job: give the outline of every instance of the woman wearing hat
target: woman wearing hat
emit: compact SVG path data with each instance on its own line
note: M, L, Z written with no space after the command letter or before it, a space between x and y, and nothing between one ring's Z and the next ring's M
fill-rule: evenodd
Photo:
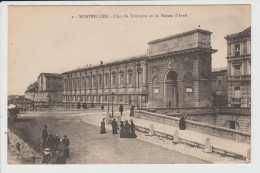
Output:
M135 123L134 125L132 118L130 121L130 138L136 138L137 136L135 133Z
M50 160L51 157L50 152L51 150L49 148L45 148L47 149L44 149L43 153L43 157L42 164L48 164Z
M105 134L106 133L105 124L105 119L104 117L101 123L101 127L100 134Z

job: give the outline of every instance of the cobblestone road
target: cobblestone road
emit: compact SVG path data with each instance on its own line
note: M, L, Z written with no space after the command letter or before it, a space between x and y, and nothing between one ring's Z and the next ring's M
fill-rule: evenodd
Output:
M148 163L158 164L191 163L208 163L206 161L171 150L137 139L122 139L117 135L113 136L110 131L104 135L99 134L99 128L95 126L82 122L79 113L66 113L68 112L58 113L52 112L50 117L50 113L42 113L41 111L40 115L31 113L29 114L22 115L18 121L13 123L9 124L9 128L26 142L33 148L40 151L41 145L41 130L44 124L47 124L49 133L62 135L67 134L71 142L70 150L71 152L71 157L66 163L79 164L95 164L100 163L104 164L113 163L122 163L126 164L137 163L143 164Z

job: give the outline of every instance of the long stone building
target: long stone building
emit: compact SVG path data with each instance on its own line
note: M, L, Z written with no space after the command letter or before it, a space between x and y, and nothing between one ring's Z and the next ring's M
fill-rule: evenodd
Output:
M251 26L243 31L233 34L228 35L224 38L227 40L227 50L228 72L228 107L234 107L239 108L241 107L246 108L250 108L251 104Z
M141 56L128 58L122 60L90 67L83 68L62 73L64 80L63 102L70 103L70 102L93 103L101 103L105 104L112 101L115 103L132 104L138 107L167 107L171 108L178 107L212 107L211 76L211 54L217 51L211 48L211 32L200 29L196 29L190 31L149 42L149 49L147 54Z

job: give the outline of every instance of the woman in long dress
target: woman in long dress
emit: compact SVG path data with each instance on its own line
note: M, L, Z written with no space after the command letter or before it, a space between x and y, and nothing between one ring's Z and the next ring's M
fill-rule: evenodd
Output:
M130 107L130 115L128 116L133 117L134 113L134 106L132 104Z
M112 134L117 134L117 131L118 125L116 121L116 120L115 118L112 122Z
M130 126L127 120L125 123L125 138L129 138L130 136Z
M124 126L123 121L121 121L120 128L120 138L124 138L125 137L124 133L125 134L124 130L125 130Z
M104 117L101 123L101 127L100 134L105 134L106 133L105 124L105 119Z
M131 121L130 119L131 124L130 122L130 138L136 138L137 136L135 133L135 126L132 119Z

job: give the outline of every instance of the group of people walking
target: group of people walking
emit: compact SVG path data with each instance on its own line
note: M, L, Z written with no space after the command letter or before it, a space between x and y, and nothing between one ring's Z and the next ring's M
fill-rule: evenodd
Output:
M127 119L124 123L124 121L120 121L120 127L118 124L116 120L116 118L114 118L111 124L112 126L112 134L114 135L119 133L120 134L120 138L135 138L138 136L135 133L135 124L134 124L132 119L130 120L130 124L129 124ZM101 127L100 134L102 134L106 133L105 122L105 118L103 118L103 120L101 122Z
M59 136L59 135L48 134L47 127L47 125L44 125L44 127L42 130L42 137L43 141L42 145L43 151L43 158L42 163L45 164L49 164L51 159L56 159L55 162L57 164L66 164L66 159L70 157L70 153L69 148L70 142L66 134L61 140Z

